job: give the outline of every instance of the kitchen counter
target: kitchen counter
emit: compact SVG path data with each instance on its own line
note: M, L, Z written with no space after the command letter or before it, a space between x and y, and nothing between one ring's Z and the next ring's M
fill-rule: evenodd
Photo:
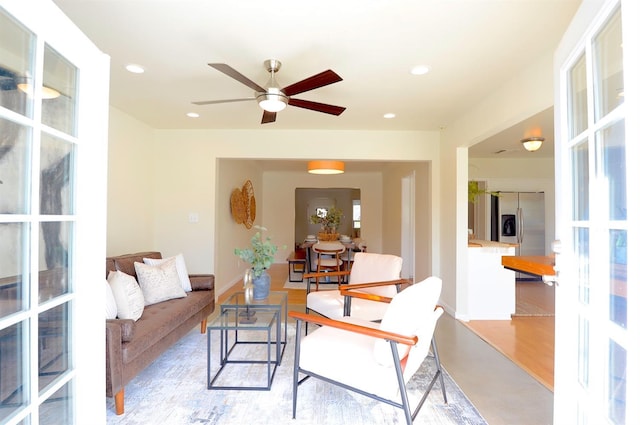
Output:
M502 264L504 268L540 276L551 276L555 275L554 265L555 267L555 258L552 256L502 256Z
M503 267L501 263L502 257L515 255L516 244L512 244L474 239L469 241L468 250L468 272L467 311L464 320L510 320L512 315L515 311L515 272Z
M474 239L470 239L468 242L468 247L474 247L497 248L502 248L517 247L518 244L507 243L494 241Z

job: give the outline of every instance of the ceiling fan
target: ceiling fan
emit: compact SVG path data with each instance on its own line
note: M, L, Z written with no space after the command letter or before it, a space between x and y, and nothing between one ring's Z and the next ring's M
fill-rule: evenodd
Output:
M275 73L281 68L281 62L274 59L264 60L264 65L270 76L265 88L257 84L227 64L219 63L209 63L208 65L256 91L254 97L220 100L202 101L192 102L196 105L201 105L256 100L264 111L261 124L275 122L277 113L289 105L338 116L347 108L294 98L292 96L321 87L341 81L341 77L330 69L283 88L279 86L275 79Z

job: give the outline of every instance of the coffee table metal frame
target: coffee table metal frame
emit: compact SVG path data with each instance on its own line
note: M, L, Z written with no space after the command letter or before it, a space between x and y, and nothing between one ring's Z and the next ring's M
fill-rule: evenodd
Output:
M208 389L221 390L270 390L277 366L281 364L287 339L287 303L288 293L284 291L272 291L267 299L245 303L244 292L236 292L220 304L220 314L208 327L207 344L208 342L207 375ZM224 386L214 384L227 364L266 364L266 385ZM267 360L247 359L231 359L232 350L238 345L249 344L266 345L267 353ZM219 368L212 378L212 334L215 330L220 332L220 347ZM266 331L266 340L244 340L240 339L239 331L250 331ZM247 311L254 318L255 322L245 320ZM276 351L274 360L272 358L272 344L275 344ZM282 338L282 326L284 322L284 338ZM275 341L272 334L275 325Z

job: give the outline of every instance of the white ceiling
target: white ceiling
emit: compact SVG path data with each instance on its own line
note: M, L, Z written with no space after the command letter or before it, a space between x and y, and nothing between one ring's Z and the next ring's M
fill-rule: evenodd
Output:
M243 129L438 130L475 105L540 54L554 49L579 5L580 0L328 0L321 2L293 0L177 0L156 1L134 0L53 0L97 46L111 57L111 104L154 128ZM207 65L211 62L226 63L260 85L266 83L268 75L262 61L270 58L281 60L282 68L275 76L282 87L330 68L344 80L294 97L346 107L346 111L338 117L289 106L278 114L276 123L260 125L261 111L254 101L197 106L191 101L252 97L252 90ZM409 68L419 64L431 66L431 72L421 76L410 75ZM123 69L129 62L141 65L147 70L144 74L132 74ZM199 112L200 118L187 118L186 112ZM383 119L382 114L394 112L396 119ZM515 135L516 144L523 136Z

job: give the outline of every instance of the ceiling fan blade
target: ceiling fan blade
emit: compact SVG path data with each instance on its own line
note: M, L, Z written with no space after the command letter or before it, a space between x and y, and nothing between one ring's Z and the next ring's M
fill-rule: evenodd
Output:
M343 81L341 77L331 70L327 70L325 71L293 84L286 87L282 90L287 96L291 96L321 87L341 81Z
M325 113L335 115L340 115L347 108L338 106L315 102L304 100L290 98L288 103L290 106L294 106L311 110Z
M265 92L266 90L233 68L226 64L220 63L209 63L208 65L247 86L258 92Z
M263 114L261 124L272 123L270 122L275 122L276 118L276 112L270 112L265 110Z
M248 98L229 99L221 100L199 101L192 102L192 104L199 105L204 105L215 104L224 103L237 102L253 100L254 101L256 100L255 97L246 97Z

